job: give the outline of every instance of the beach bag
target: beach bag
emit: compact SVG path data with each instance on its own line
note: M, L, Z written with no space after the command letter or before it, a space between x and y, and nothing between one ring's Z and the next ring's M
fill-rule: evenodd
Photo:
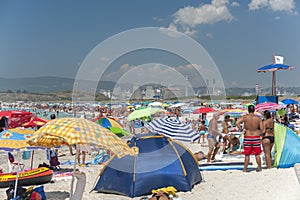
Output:
M35 188L34 188L32 193L30 197L30 200L46 200L46 194L45 196L44 186L40 186Z

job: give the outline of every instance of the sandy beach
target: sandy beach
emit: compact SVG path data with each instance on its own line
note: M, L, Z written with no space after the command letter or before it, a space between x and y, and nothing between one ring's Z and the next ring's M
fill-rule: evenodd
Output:
M203 180L200 184L198 184L189 192L177 192L178 198L184 200L207 199L224 200L241 199L248 200L252 199L263 200L278 200L282 199L289 200L296 200L300 199L300 187L294 169L295 168L281 169L274 168L270 170L263 169L262 173L254 170L244 173L240 170L220 171L202 171L201 173ZM90 165L86 167L81 167L77 166L78 169L86 173L86 185L83 197L84 200L92 199L113 200L128 200L133 198L117 195L99 193L95 191L90 192L103 165ZM51 200L62 199L69 199L69 194L71 182L71 176L60 178L54 178L52 183L45 184L44 189L46 193L47 199ZM43 162L47 162L45 152L43 151L35 151L33 163L34 167ZM58 151L64 156L59 157L59 162L74 161L74 156L71 156L67 148L64 147ZM199 144L187 144L187 147L193 152L201 150L207 153L207 147L203 147ZM2 152L0 157L2 161L0 166L5 172L8 168L7 160L7 154ZM0 189L0 199L6 199L5 189ZM30 167L30 160L22 160L26 168ZM61 165L61 168L66 169L72 169L73 165ZM94 156L88 155L86 161L92 161ZM20 159L21 157L16 151L14 154L16 159ZM133 200L138 200L142 197L137 197Z

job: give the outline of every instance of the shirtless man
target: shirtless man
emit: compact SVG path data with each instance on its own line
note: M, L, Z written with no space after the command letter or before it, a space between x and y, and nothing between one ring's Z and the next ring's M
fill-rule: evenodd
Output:
M261 147L261 141L260 136L263 129L263 123L261 119L257 116L254 115L255 108L253 105L249 105L251 106L248 106L248 110L249 114L243 116L237 120L236 125L237 127L241 132L242 128L241 123L244 123L244 150L243 154L245 155L244 166L243 172L247 172L247 168L250 160L250 154L255 155L256 160L258 167L258 171L261 171L261 162L260 153L262 152Z
M219 134L220 135L218 128L217 121L219 118L220 114L218 112L214 114L212 119L210 120L209 124L207 137L209 149L207 156L207 161L208 163L212 160L210 159L214 160L217 153L219 149L221 144L219 144L216 138Z
M263 149L265 156L266 161L267 169L270 169L272 166L272 162L271 151L274 144L274 120L271 116L271 115L270 111L266 110L264 113L265 121L263 122L264 128L263 130L264 136L262 139L262 143Z

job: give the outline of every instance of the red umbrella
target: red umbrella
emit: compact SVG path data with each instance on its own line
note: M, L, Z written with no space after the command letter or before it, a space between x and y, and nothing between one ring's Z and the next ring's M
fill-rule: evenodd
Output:
M201 108L195 109L193 112L193 114L208 113L212 112L216 112L218 111L210 107L203 107Z
M24 111L16 111L13 110L9 111L1 111L0 114L0 120L3 116L4 117L8 118L8 124L9 128L12 128L19 127L23 124L30 121L33 116L34 116L33 113Z
M26 128L35 127L40 127L47 123L48 121L48 120L36 117L33 118L28 122L22 124L21 126Z

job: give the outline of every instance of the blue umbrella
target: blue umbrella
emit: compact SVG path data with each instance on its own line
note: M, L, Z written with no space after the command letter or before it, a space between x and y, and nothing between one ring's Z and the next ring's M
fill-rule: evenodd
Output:
M282 64L276 64L272 63L274 64L267 65L256 70L258 72L272 72L272 95L276 95L276 79L275 72L278 70L291 70L295 68L295 66L291 66Z
M290 104L299 104L299 102L295 100L291 99L285 99L281 101L283 103L287 105Z
M257 72L271 72L279 70L291 70L295 68L295 66L291 66L282 64L269 64L271 65L267 65L258 69Z

